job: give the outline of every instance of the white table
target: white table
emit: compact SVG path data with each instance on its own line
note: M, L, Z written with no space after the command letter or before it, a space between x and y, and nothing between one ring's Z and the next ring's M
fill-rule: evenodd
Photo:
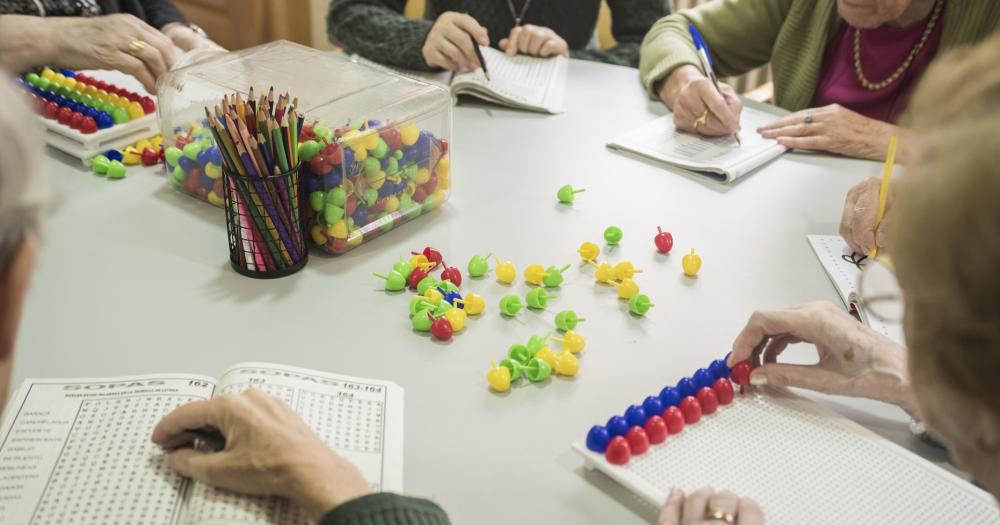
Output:
M505 523L518 516L531 523L631 523L652 520L653 512L600 474L584 472L568 444L583 437L590 427L725 354L752 310L838 298L807 244L806 233L835 233L846 191L861 178L879 174L878 164L820 155L789 154L729 189L696 181L606 150L606 140L664 113L664 107L646 99L633 69L573 61L569 69L568 112L553 117L467 103L455 108L453 148L454 195L446 206L340 257L313 256L305 270L283 280L261 281L241 277L229 267L222 211L175 192L157 171L132 168L124 181L109 182L86 172L77 163L50 150L48 169L57 198L26 307L18 348L15 383L26 377L105 376L161 372L194 372L216 375L234 362L260 360L396 381L405 388L405 483L407 492L439 500L457 523ZM370 272L387 270L400 256L429 244L464 271L470 256L490 252L514 261L520 271L528 264L575 264L548 313L523 312L515 321L499 317L496 304L504 293L525 293L524 285L504 288L493 279L467 280L464 288L487 296L489 310L447 345L411 333L405 296L387 296ZM503 396L489 392L485 379L490 360L502 357L509 345L552 329L554 311L570 307L589 320L578 328L588 341L578 378L518 388ZM645 270L636 280L657 305L644 320L631 317L612 289L594 285L590 268L578 269L576 250L582 241L600 242L604 227L613 224L624 229L624 240L609 258L632 261ZM940 463L943 454L910 438L902 411L873 402L829 398L824 402L881 434ZM682 277L679 258L693 246L705 261L696 281ZM675 247L669 256L656 255L652 241L657 224L674 233ZM557 204L554 191L566 182L587 189L572 207ZM806 357L811 348L799 347L790 352Z

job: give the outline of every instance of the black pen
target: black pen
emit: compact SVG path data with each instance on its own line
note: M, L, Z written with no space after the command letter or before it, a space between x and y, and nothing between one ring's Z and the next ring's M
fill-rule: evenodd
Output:
M491 80L487 67L486 62L478 44L473 36L470 34L470 39L475 52L481 65L484 75L488 81L492 81Z
M211 428L203 428L199 429L187 429L176 436L175 441L179 441L185 443L193 449L205 452L217 452L224 449L226 442L225 438L218 430ZM187 448L183 446L173 447L171 449L182 448Z

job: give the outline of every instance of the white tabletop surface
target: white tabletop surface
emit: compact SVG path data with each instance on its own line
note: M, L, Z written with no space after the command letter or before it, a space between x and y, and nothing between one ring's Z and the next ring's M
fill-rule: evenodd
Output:
M879 174L879 164L821 155L791 153L729 188L700 182L606 150L605 142L666 112L644 96L634 70L572 60L569 70L566 114L548 116L464 102L454 109L453 195L444 207L337 258L314 253L304 271L280 280L254 280L236 274L229 266L223 211L174 191L157 169L131 168L126 180L108 181L84 171L78 162L50 149L47 167L56 199L28 299L18 344L15 384L26 377L108 376L160 372L189 372L216 375L237 361L267 361L398 382L405 390L405 489L410 494L433 498L446 508L455 523L636 523L653 520L653 512L599 473L586 472L569 446L594 425L725 354L752 310L839 298L807 244L806 234L835 234L845 193L857 180ZM471 255L492 252L516 263L520 284L504 288L491 277L463 284L487 298L488 310L447 345L410 331L406 295L387 295L370 272L388 270L401 254L433 245L463 271ZM509 345L553 329L554 312L569 307L588 319L578 329L588 340L577 379L516 387L506 395L491 394L484 379L491 359L500 359ZM645 270L636 280L657 305L645 319L631 317L612 289L594 284L591 269L579 267L576 249L582 241L602 242L602 231L611 224L624 229L623 243L601 259L630 260ZM519 273L529 264L574 265L548 311L506 319L497 314L501 295L526 292ZM940 463L944 454L909 437L903 411L874 402L822 397L821 401L886 437ZM682 276L679 259L692 247L704 258L701 274L694 280ZM658 224L673 233L675 245L669 257L656 254L652 241ZM565 183L586 189L572 206L556 204L555 190ZM790 354L808 360L812 348L799 345Z

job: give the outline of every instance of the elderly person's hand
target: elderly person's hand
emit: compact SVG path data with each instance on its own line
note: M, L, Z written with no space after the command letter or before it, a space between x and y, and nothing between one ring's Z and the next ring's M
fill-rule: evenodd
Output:
M511 31L508 37L501 39L498 43L499 48L505 51L507 55L512 56L522 54L540 57L549 57L559 55L569 57L568 43L553 30L547 27L538 26L530 25L515 26Z
M725 523L739 525L759 525L764 523L763 513L757 503L748 498L742 498L728 491L715 491L710 487L704 487L686 496L683 491L677 488L672 488L661 510L657 525L717 525Z
M182 474L212 485L247 494L283 496L299 504L315 521L336 505L371 493L371 487L356 468L323 443L283 401L253 388L241 394L220 396L208 401L197 401L180 406L161 420L154 430L151 440L169 452L169 466ZM226 438L225 450L212 453L181 447L190 443L184 430L214 427Z
M163 26L160 31L170 39L175 46L186 52L196 49L207 48L221 48L218 44L197 32L187 25L177 22L173 22Z
M673 111L675 127L680 130L708 136L717 136L730 135L740 130L740 116L742 109L742 103L732 88L725 84L720 84L721 94L716 89L712 81L700 72L699 68L689 65L684 65L674 70L658 89L659 98Z
M881 182L878 178L869 178L859 183L850 189L846 197L839 230L842 237L854 253L867 254L877 245L879 253L888 253L888 231L891 231L892 216L890 209L893 200L894 186L890 183L885 212L881 221L876 227L876 223Z
M823 107L807 109L790 114L756 130L765 138L775 140L781 145L792 148L824 151L850 157L874 160L884 160L891 135L901 134L901 129L892 124L867 117L836 104ZM896 155L896 162L905 163L905 148L899 148Z
M729 365L748 359L756 349L761 349L763 364L751 373L750 384L803 388L831 394L870 398L897 405L912 412L912 396L907 368L906 349L859 322L844 310L828 302L815 302L792 308L754 312L734 343ZM795 343L810 343L815 345L820 360L813 365L778 364L777 359L787 346Z
M484 46L489 45L489 38L487 29L482 26L471 15L449 11L438 16L426 38L422 50L422 54L427 64L432 67L440 67L451 71L468 70L474 70L481 66L474 48L473 38L476 44Z

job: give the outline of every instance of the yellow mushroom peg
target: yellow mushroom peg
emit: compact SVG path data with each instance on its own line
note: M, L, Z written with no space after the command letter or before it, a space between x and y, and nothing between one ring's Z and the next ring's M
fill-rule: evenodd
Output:
M548 274L543 266L538 264L533 264L525 268L524 275L525 281L531 284L538 286L542 285L542 281Z
M594 243L590 242L584 242L577 251L583 261L593 265L596 259L600 254L600 247Z
M618 297L624 300L628 300L630 299L639 293L639 286L631 279L625 279L620 283L610 283L618 288Z
M470 292L463 299L457 300L454 302L461 304L467 315L473 316L481 314L485 309L485 301L483 297L477 294Z
M571 377L577 375L580 365L578 359L570 351L562 351L557 355L555 357L555 361L552 367L558 375L568 376Z
M516 278L516 270L512 262L508 261L504 261L497 257L496 260L497 265L495 271L499 282L503 284L512 284Z
M502 366L497 366L496 361L491 361L491 367L487 374L487 379L490 386L495 392L505 392L509 390L511 382L511 378L510 371L506 368Z
M628 278L632 278L637 273L641 273L643 270L635 268L631 262L620 262L614 266L615 280L621 281Z
M561 338L552 337L551 340L558 342L562 345L563 350L567 350L572 353L580 353L585 347L585 339L575 331L570 330L565 332Z
M613 267L608 263L602 263L595 269L595 279L597 282L609 284L615 282L615 272Z
M689 253L682 258L682 268L685 275L689 277L696 277L701 267L701 258L696 254L693 248Z

